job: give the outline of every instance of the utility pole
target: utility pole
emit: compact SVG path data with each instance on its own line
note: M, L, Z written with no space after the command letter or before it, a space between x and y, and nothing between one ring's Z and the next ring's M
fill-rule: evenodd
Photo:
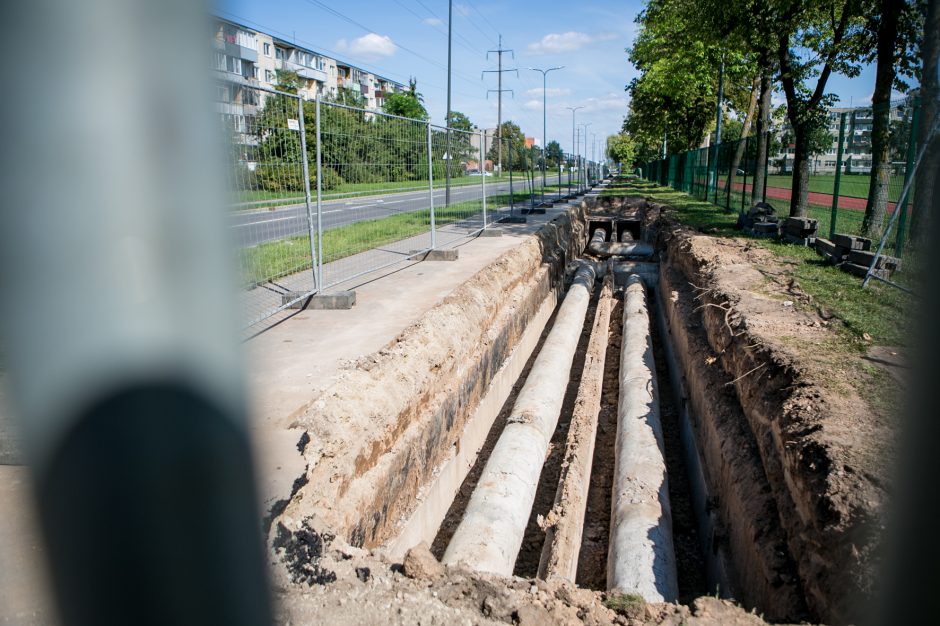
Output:
M547 131L547 74L552 71L563 69L564 65L545 69L529 67L528 69L534 71L540 71L543 75L543 126L542 149L542 161L541 165L542 173L542 192L541 203L545 205L546 165Z
M518 78L518 69L514 68L510 69L503 69L502 64L502 59L503 53L510 53L514 60L514 51L510 49L502 49L501 35L500 33L498 49L487 51L487 61L491 53L496 53L498 58L498 70L484 70L482 74L489 73L497 73L498 79L498 88L495 90L487 90L487 98L492 91L498 93L498 112L497 135L498 159L498 168L501 176L502 172L502 157L501 128L502 121L501 112L502 93L508 91L514 94L512 89L502 89L502 74L505 72L515 72Z
M447 92L446 133L445 164L445 208L450 206L451 178L451 169L450 165L453 160L451 152L451 91L452 47L452 9L453 1L449 0L448 19L447 80Z
M589 122L579 124L579 132L581 127L585 128L584 129L583 137L584 139L584 149L583 153L584 159L584 165L581 169L586 171L587 142L587 128L593 124ZM586 191L587 182L584 171L579 170L579 180L581 180ZM580 150L580 144L579 146L579 152Z
M567 109L572 111L572 157L576 156L577 149L576 136L576 111L579 109L584 108L584 106L579 106L575 107L564 107ZM569 176L570 174L570 165L569 167Z

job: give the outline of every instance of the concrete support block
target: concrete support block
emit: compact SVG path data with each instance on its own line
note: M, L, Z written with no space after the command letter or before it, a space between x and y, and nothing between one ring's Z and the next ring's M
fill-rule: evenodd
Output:
M840 267L842 270L859 277L865 277L869 269L867 266L861 265L855 263L845 262ZM871 273L875 276L885 279L889 277L890 273L887 269L876 269Z
M521 211L525 215L532 214L545 214L546 210L543 208L526 208Z
M833 235L832 241L835 245L840 246L848 250L870 250L872 241L866 238L852 235L840 234Z
M479 236L482 237L501 237L503 234L503 230L491 227L488 228L481 230Z
M458 260L459 254L459 249L433 249L435 250L422 251L414 250L409 253L409 260L430 261L454 261Z
M324 310L346 310L350 309L355 305L356 299L355 291L340 291L328 294L318 294L311 297L305 307L306 299L301 299L291 304L289 308L293 309ZM282 304L286 304L303 294L294 292L289 292L282 295Z

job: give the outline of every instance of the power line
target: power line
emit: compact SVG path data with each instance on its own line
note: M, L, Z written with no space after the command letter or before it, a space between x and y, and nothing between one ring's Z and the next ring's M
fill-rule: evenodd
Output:
M293 36L231 12L219 9L217 12L243 24L252 26L265 33L276 35L286 41L292 40L309 46L311 50L320 51L332 54L338 59L346 58L357 62L361 68L381 77L395 78L400 80L402 84L406 84L411 78L395 72L386 70L361 59L353 55L342 53L304 39ZM456 94L475 100L485 100L484 96L470 94L460 91L455 91ZM422 85L443 92L446 87L423 80Z
M446 32L439 25L433 24L428 24L423 21L427 18L424 18L411 8L399 0L392 0L398 5L410 13L423 23L433 28L446 37ZM454 33L455 37L463 41L457 41L457 43L469 51L474 54L478 54L482 50L473 47L471 42L458 33Z
M320 8L337 17L369 33L377 34L375 30L370 28L348 16L330 7L319 0L305 0L309 3ZM392 44L398 48L436 67L445 71L447 70L446 66L442 65L423 55L392 40ZM458 72L453 72L456 76L471 84L477 84L474 80Z
M464 0L473 10L477 12L477 13L492 29L494 33L499 33L499 29L497 29L481 11L469 0Z

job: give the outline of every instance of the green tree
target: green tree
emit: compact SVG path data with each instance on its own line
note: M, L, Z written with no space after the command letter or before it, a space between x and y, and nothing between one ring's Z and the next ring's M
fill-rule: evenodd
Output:
M866 237L880 237L888 202L888 187L890 175L891 147L890 101L893 89L907 91L908 85L901 77L913 77L923 38L923 25L926 3L922 0L874 0L868 14L866 25L870 53L863 59L868 62L877 60L875 86L872 98L871 175L862 231Z
M545 156L546 156L546 161L549 167L556 168L562 162L563 156L562 149L558 141L553 140L547 144Z
M525 146L525 136L518 125L510 121L505 121L500 127L500 133L503 150L503 162L504 168L509 168L511 158L511 166L514 171L522 171L527 167L528 159ZM498 158L498 143L494 141L486 157L495 162Z
M612 135L607 138L607 154L611 159L627 169L631 168L634 162L636 153L636 147L632 138L627 133L619 133L621 134Z
M787 116L793 131L794 141L794 164L789 215L793 217L805 217L807 206L809 170L813 134L828 124L827 111L835 99L825 91L830 75L835 72L851 77L858 75L864 50L862 3L858 0L806 0L777 5L777 42L780 79L787 102Z

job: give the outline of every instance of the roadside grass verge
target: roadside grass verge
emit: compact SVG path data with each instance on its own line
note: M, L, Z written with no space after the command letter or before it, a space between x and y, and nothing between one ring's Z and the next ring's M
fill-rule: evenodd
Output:
M346 183L334 189L322 191L323 200L332 200L344 198L352 198L390 193L405 193L413 191L428 191L428 180L393 181L374 183L360 183L356 184ZM303 193L294 191L243 190L234 195L232 211L240 211L302 203L304 199ZM451 187L482 185L481 176L461 176L452 178ZM509 174L486 176L486 185L509 181ZM434 180L435 192L443 188L443 178ZM518 173L513 176L521 184L523 180L522 173ZM315 189L311 189L311 193L315 196ZM549 172L549 178L553 175Z
M400 213L382 218L360 221L326 230L323 234L323 262L328 263L429 231L430 227L430 215L428 209ZM308 235L298 235L238 250L243 288L251 288L311 268L312 262ZM435 221L438 227L471 217L482 210L482 200L475 199L435 209ZM506 207L510 201L509 193L487 197L488 208L493 209ZM513 198L518 208L524 208L530 197L528 193L514 193Z

